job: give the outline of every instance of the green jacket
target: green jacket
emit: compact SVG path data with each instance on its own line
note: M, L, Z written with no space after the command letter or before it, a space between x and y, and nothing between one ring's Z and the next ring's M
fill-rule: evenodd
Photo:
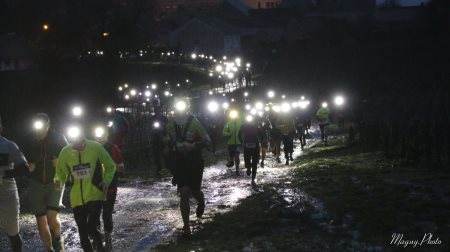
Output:
M243 123L241 119L235 119L237 120L228 121L225 125L222 131L222 135L229 138L228 139L227 144L230 145L237 145L241 144L241 141L239 139L239 132L241 127Z
M71 145L68 145L61 150L58 159L54 181L60 181L63 185L70 176L73 183L70 194L71 208L84 205L89 202L94 201L100 201L104 200L104 194L99 185L103 182L107 187L111 183L116 170L116 165L110 156L101 144L91 140L85 140L86 145L83 151L74 150Z
M322 107L317 111L316 116L319 118L317 119L323 120L327 120L329 116L330 112L330 110L331 109Z

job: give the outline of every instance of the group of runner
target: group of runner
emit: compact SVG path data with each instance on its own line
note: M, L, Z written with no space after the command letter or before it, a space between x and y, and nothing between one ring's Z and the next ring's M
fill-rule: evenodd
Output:
M12 141L0 136L0 227L8 234L12 251L22 251L22 240L19 233L19 197L15 178L22 176L28 177L28 190L34 194L29 200L29 204L36 217L37 227L42 242L48 251L64 251L64 246L59 215L65 185L70 185L70 203L78 229L81 247L85 251L112 251L113 211L117 193L118 179L124 168L120 147L123 142L123 130L116 131L117 124L104 131L95 132L95 140L89 140L82 126L70 128L65 136L52 129L49 116L39 112L34 119L35 134L27 138L22 150ZM205 199L201 188L203 176L204 163L201 150L206 147L212 149L213 155L220 135L227 138L228 154L227 167L235 167L235 175L240 175L240 153L243 152L246 174L251 177L251 184L255 185L258 164L262 169L265 165L266 152L270 150L280 164L280 149L283 142L286 166L293 160L294 138L299 137L302 149L306 143L306 135L311 124L310 117L305 115L271 114L259 116L244 116L236 109L229 109L227 122L222 127L217 120L206 122L206 128L190 111L189 100L181 99L175 102L173 113L166 117L159 107L155 107L155 113L151 120L155 162L157 167L156 172L159 176L161 169L161 156L165 158L166 165L173 176L172 183L177 189L180 199L180 209L183 222L183 236L188 237L192 234L189 224L190 200L191 196L197 200L196 216L201 219L205 208ZM321 127L322 140L326 142L325 127L329 122L329 109L321 109L316 113ZM102 216L104 235L101 234L100 220ZM0 134L3 129L0 118Z

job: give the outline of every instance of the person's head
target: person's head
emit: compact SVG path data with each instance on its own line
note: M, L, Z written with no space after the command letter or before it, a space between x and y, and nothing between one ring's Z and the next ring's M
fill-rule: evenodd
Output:
M84 131L82 126L77 124L76 124L69 126L67 129L67 138L69 142L69 143L72 147L73 148L77 150L82 150L84 147L85 140L85 136Z
M35 115L33 119L33 127L36 133L36 136L41 140L45 139L47 136L50 126L50 120L47 114L43 113L39 113Z
M108 140L109 134L108 130L104 127L98 126L100 127L96 127L94 133L95 140L103 144L107 142Z

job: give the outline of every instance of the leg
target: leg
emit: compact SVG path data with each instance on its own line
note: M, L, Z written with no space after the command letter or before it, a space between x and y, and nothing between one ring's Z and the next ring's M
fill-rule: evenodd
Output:
M17 235L12 236L8 236L8 237L10 241L11 247L13 252L22 252L22 239L19 233L15 234Z
M205 205L205 201L204 194L201 190L196 189L192 189L192 196L196 199L198 203L196 211L196 214L198 218L201 218L204 212Z
M43 215L37 216L36 217L39 234L42 241L47 250L51 250L52 248L52 236L49 228L49 224L47 216L44 213Z
M324 125L319 124L321 125L319 125L321 136L321 140L324 141L325 140L324 129Z
M155 145L153 151L154 162L156 167L156 175L160 175L159 174L161 170L161 151L160 151L162 147L158 145Z
M245 168L247 169L246 173L249 177L250 176L251 170L250 171L251 167L251 158L252 152L251 154L251 149L245 148L244 149L244 158Z
M183 221L184 226L189 226L189 221L190 207L189 200L190 198L192 193L190 188L188 186L184 186L179 189L180 197L180 209Z
M75 221L77 225L80 239L81 246L84 252L93 252L92 244L91 243L89 239L88 226L88 211L87 206L79 206L74 208L73 207L74 217Z
M102 207L102 202L100 201L95 201L91 202L88 202L86 206L88 211L87 216L88 231L90 236L91 236L98 247L97 250L102 251L103 251L103 246L102 239L99 228L100 224L100 218Z
M111 233L113 230L113 220L112 215L114 210L114 206L117 195L117 188L115 187L110 187L108 190L107 196L107 200L103 202L103 210L102 217L104 224L104 229L105 233L107 232Z
M257 149L253 152L252 159L252 180L254 181L256 177L258 162L259 164L259 150Z
M13 252L22 252L22 239L19 233L19 199L17 189L15 191L5 192L2 196L0 193L0 202L3 202L0 206L0 218L2 221L2 225L9 238L11 246Z
M58 213L59 214L60 206L62 198L62 192L65 190L57 191L55 190L52 184L46 185L47 195L47 218L48 226L50 227L50 231L52 236L52 245L55 252L64 251L64 242L61 236L61 224Z

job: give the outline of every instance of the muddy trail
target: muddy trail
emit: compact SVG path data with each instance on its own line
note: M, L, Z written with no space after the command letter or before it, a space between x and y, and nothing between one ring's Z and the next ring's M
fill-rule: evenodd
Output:
M158 245L174 242L181 234L182 222L179 210L179 199L176 192L176 187L172 186L170 176L158 179L137 180L120 185L118 192L114 215L113 247L115 251L146 251ZM205 167L202 187L205 195L206 203L205 213L200 220L195 215L196 202L191 199L191 225L193 233L204 223L210 221L216 214L226 212L238 204L240 200L247 197L253 193L259 193L263 184L277 182L284 178L290 170L284 163L283 152L281 158L282 163L277 163L273 155L268 153L265 164L265 168L258 167L256 186L251 186L251 178L245 175L245 170L241 156L241 176L236 176L233 168L226 168L225 152L218 152L225 159L209 166ZM37 230L34 216L30 214L22 214L20 221L21 233L24 239L24 251L47 251L42 245ZM81 251L77 229L71 209L67 207L61 211L62 232L65 242L65 251ZM307 139L307 147L313 146L320 141L320 134L316 128L311 130L312 139ZM1 234L0 239L0 251L6 251L7 243L6 235ZM295 142L294 158L298 158L301 154L300 145ZM286 200L291 201L290 196L286 194ZM304 200L312 200L307 197L303 197ZM203 155L210 155L208 152Z

